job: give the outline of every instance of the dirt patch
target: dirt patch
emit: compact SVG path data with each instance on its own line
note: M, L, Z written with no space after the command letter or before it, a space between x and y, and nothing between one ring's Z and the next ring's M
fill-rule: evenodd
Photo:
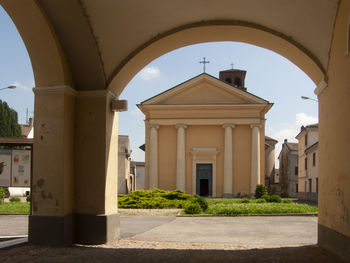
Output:
M118 209L119 214L122 216L175 216L181 212L181 209Z

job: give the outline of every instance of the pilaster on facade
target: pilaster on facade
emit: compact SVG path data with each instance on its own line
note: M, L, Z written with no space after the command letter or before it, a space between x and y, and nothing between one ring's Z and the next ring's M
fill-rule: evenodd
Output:
M251 124L250 126L252 129L252 147L251 168L251 193L255 193L256 185L260 184L260 130L262 126L260 123L256 123L258 124Z
M232 197L233 193L233 159L232 138L232 129L236 126L233 124L223 124L223 126L221 126L225 129L224 146L224 191L223 196L226 197Z
M157 124L150 124L150 146L149 169L149 189L153 189L158 187L158 130L160 126Z
M177 153L176 174L176 189L180 190L185 191L186 183L186 177L185 173L186 169L185 148L185 131L187 127L187 125L182 124L178 124L174 126L177 130Z

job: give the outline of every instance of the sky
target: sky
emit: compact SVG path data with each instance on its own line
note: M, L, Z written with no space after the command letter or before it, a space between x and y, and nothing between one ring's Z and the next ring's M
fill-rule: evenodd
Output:
M276 159L281 148L281 143L285 138L292 142L298 142L295 138L300 129L301 125L306 125L318 122L318 103L310 100L302 100L300 96L306 96L317 99L313 92L316 86L305 73L287 59L269 50L248 44L236 42L214 42L188 46L172 51L154 60L139 72L127 85L119 98L128 100L129 110L119 114L119 135L129 135L132 153L131 158L137 161L144 161L144 152L137 147L144 143L144 117L136 105L149 98L203 73L203 65L199 63L205 57L210 63L206 65L206 73L215 77L219 77L219 71L230 69L233 62L235 68L247 71L245 83L248 91L274 104L266 116L266 135L280 141L276 146ZM0 6L0 88L6 87L10 85L17 85L16 89L11 89L0 90L0 99L7 102L9 106L18 112L19 123L25 123L27 109L32 116L34 108L34 96L32 89L35 85L30 59L23 42L13 23L4 10Z

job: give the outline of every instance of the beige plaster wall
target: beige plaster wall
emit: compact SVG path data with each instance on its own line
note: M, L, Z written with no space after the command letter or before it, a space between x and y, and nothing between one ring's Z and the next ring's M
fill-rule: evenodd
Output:
M194 125L192 126L188 126L186 130L186 193L192 194L192 155L188 152L194 147L214 147L221 152L217 155L216 186L217 196L222 196L223 192L223 162L224 140L224 128L218 125L216 126L208 126Z
M233 130L233 175L234 173L233 180L233 194L236 195L239 193L244 194L249 194L251 185L251 164L252 134L252 130L249 125L238 125Z
M350 94L349 90L350 76L350 56L345 54L347 49L348 26L350 11L350 1L341 1L334 30L334 37L330 54L330 59L328 71L328 87L319 97L319 150L320 154L319 159L319 224L327 227L350 237L350 166L348 149L350 149L350 142L349 138L350 130L350 120L349 116L350 110Z
M54 92L40 92L36 90L35 110L36 118L34 121L34 127L36 134L34 141L33 167L32 198L32 214L37 215L44 216L48 215L53 216L61 216L73 213L74 185L74 164L73 160L74 130L74 106L75 100L73 95L65 94L63 90Z
M177 129L173 126L160 126L158 133L158 157L159 155L158 162L158 188L166 190L176 190L176 160L177 152L176 154L177 148Z

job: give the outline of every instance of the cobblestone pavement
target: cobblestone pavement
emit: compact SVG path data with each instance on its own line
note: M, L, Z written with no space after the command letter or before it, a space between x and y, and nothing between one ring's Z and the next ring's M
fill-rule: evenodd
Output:
M159 262L165 263L180 262L178 263L197 262L203 263L210 262L233 262L237 263L246 262L276 262L321 263L325 262L338 263L343 263L350 262L342 259L327 251L321 249L316 246L270 248L260 249L261 248L235 247L231 245L219 244L198 243L154 242L123 240L116 245L92 246L78 246L66 248L60 247L56 248L44 247L26 246L4 251L0 251L0 262L5 263L36 263L43 262L48 263L65 262L63 263L96 262L110 263L115 262L129 262L133 263Z

